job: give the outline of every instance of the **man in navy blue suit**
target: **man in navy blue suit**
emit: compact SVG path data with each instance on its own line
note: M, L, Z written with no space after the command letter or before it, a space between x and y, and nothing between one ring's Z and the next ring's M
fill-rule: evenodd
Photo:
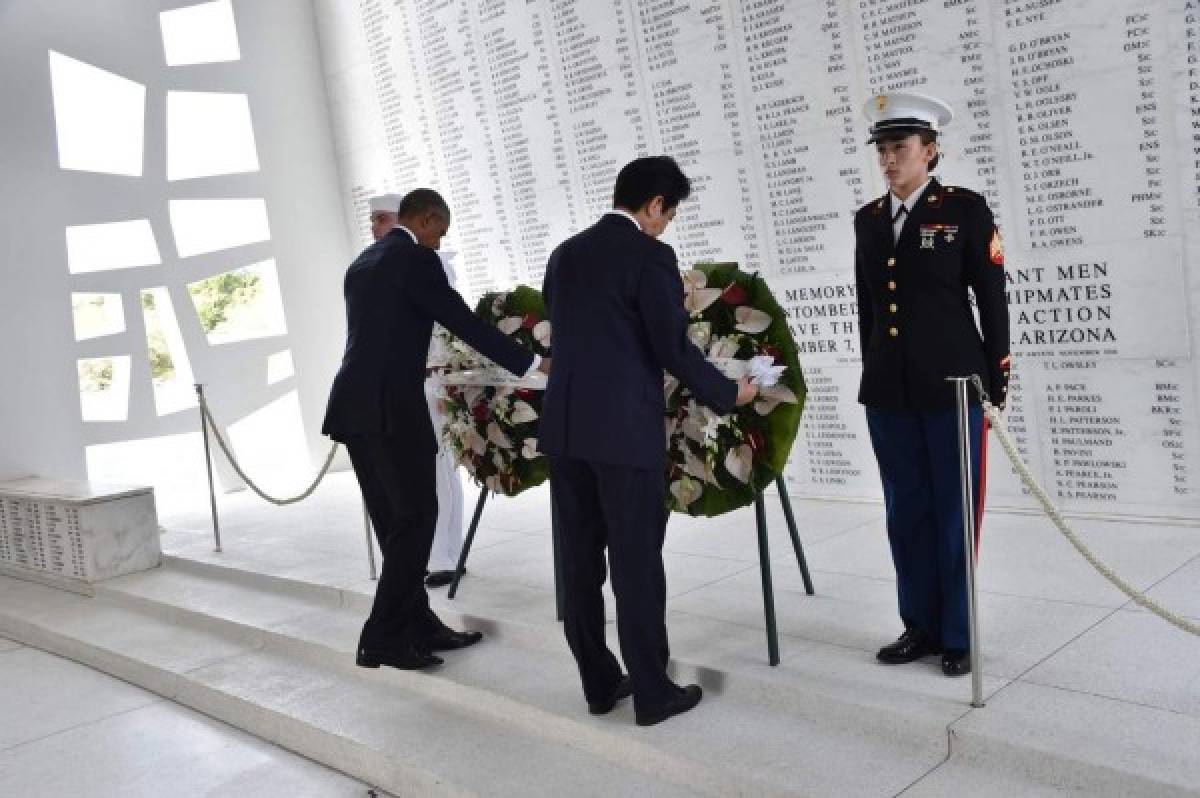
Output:
M674 250L658 240L691 190L689 180L670 157L648 157L629 162L617 176L612 210L591 227L564 242L550 255L543 290L553 329L554 368L549 379L539 431L539 450L550 456L552 494L557 505L563 564L566 638L580 670L585 697L593 714L604 714L632 692L637 723L649 726L695 707L702 695L698 684L680 688L666 674L669 651L665 620L666 585L661 552L666 528L665 475L664 370L678 378L704 404L723 414L754 399L755 387L724 377L689 339L682 283ZM605 641L605 614L602 587L606 577L605 547L611 564L621 653L629 673L626 677Z
M437 251L450 223L450 211L441 196L429 189L415 189L399 202L397 225L361 253L347 271L344 282L347 317L347 339L343 361L332 385L322 432L346 446L383 554L383 563L371 613L362 630L356 660L363 667L427 668L443 662L434 652L463 648L481 640L480 632L451 630L431 611L423 580L430 554L438 512L435 457L438 448L424 392L426 363L434 321L504 368L517 375L549 370L549 362L522 348L474 315L448 281Z

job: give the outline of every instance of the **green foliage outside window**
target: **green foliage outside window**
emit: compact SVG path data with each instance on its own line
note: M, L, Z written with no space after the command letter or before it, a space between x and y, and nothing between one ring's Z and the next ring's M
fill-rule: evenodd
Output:
M80 362L78 366L80 386L81 391L92 393L105 391L111 387L113 379L113 363L111 359L93 359Z
M260 276L244 270L234 270L192 284L188 287L202 325L206 333L210 333L229 320L230 313L239 307L251 303L257 296L260 289Z

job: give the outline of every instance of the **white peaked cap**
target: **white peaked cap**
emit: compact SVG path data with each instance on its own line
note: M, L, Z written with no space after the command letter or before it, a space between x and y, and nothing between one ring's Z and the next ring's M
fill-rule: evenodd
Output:
M380 212L388 212L397 213L402 197L398 194L390 193L371 197L369 201L369 209L371 213Z
M871 124L869 142L877 141L881 136L894 131L916 132L922 130L929 130L935 133L952 122L953 112L949 105L939 99L911 92L899 92L877 95L869 99L864 107L864 113Z

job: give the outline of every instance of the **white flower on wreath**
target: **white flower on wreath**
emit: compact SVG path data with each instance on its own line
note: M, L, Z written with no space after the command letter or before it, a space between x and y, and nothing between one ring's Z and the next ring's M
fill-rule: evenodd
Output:
M502 395L498 391L496 396L492 399L491 408L492 414L497 418L503 421L507 421L510 413L510 400L506 397Z
M754 404L755 411L760 415L765 416L770 414L779 404L784 403L794 404L798 403L798 399L790 388L782 384L777 384L769 387L760 388L759 397Z
M705 429L707 422L705 414L706 409L693 399L688 402L685 410L685 414L680 424L681 431L685 437L702 446L705 444L706 438Z
M484 390L483 386L471 385L463 387L463 397L468 409L473 408L484 394Z
M747 306L740 306L735 309L734 314L737 323L735 328L746 333L755 334L764 332L772 325L772 317L763 311Z
M510 450L514 448L513 444L498 424L494 421L490 421L487 426L487 441L490 442L503 449Z
M684 460L682 467L684 473L701 481L702 482L707 481L707 471L703 462L692 452L687 445L680 447Z
M707 275L701 270L693 269L683 274L685 307L692 316L698 316L718 299L722 293L721 289L707 288Z
M739 346L739 341L733 336L725 336L723 337L714 337L709 346L708 353L710 357L721 358L728 358L736 356Z
M513 424L527 423L537 419L538 415L531 405L524 401L519 399L514 401L511 406L511 411L508 415L509 422Z
M492 302L492 315L497 318L502 316L504 312L504 306L507 300L508 294L503 293L497 295Z
M688 328L688 335L693 344L702 350L707 347L712 334L712 326L711 322L705 321L698 321L690 324Z
M525 439L521 452L521 456L525 459L531 460L536 459L542 455L537 449L537 438L533 437Z
M520 329L523 319L521 316L510 316L499 320L496 325L499 330L506 335L511 335Z
M550 321L543 320L534 325L532 332L535 339L544 347L549 348L551 344L552 329Z
M463 438L465 449L477 455L482 456L486 451L487 441L479 433L472 424L464 432Z
M675 377L668 374L664 380L664 401L669 401L672 395L679 386L679 381Z
M680 506L686 507L698 499L703 494L703 486L685 475L671 484L669 490L676 499Z
M742 444L731 448L724 459L724 466L727 472L744 484L748 483L753 469L753 449L747 444Z

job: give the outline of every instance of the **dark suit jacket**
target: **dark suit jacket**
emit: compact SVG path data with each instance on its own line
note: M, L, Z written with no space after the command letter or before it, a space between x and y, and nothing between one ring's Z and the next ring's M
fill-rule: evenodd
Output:
M395 229L363 251L346 272L344 287L347 317L347 340L343 360L332 386L322 432L341 442L354 435L412 436L414 451L435 451L437 446L423 390L432 327L435 320L488 358L515 374L524 374L531 365L533 355L475 316L448 282L439 258L433 250L415 243L405 230Z
M608 213L593 226L562 243L550 256L542 287L552 323L553 362L540 423L538 449L547 454L648 469L665 468L664 369L677 377L701 402L721 413L731 412L736 401L737 383L723 376L688 338L682 283L673 248L639 231L633 221Z
M899 240L894 243L889 194L864 206L855 216L857 297L863 370L858 401L871 408L907 411L935 411L953 407L954 389L945 377L979 374L993 402L1003 403L1007 389L1009 353L1009 325L1003 257L991 212L982 196L958 186L943 187L933 179L906 221ZM978 328L973 316L967 288L974 292L979 314ZM968 390L974 404L978 402L974 389Z

